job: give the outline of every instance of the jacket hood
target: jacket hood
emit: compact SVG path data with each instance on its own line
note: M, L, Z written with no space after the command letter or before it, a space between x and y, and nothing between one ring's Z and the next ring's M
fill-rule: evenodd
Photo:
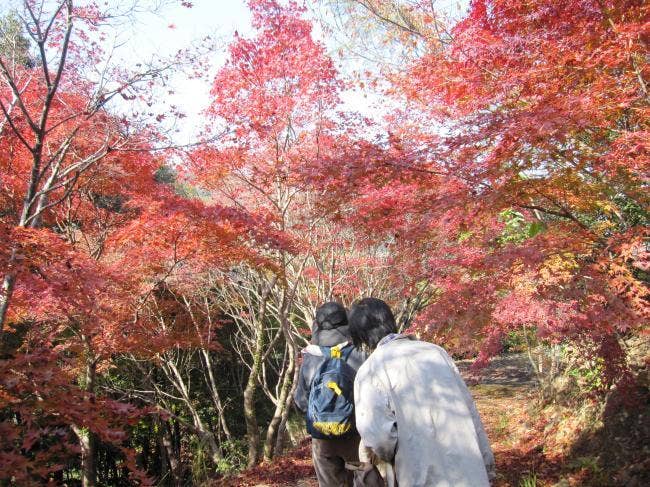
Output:
M346 341L351 341L351 336L349 330L349 326L345 325L337 328L324 330L317 330L313 332L311 343L317 345L330 347Z

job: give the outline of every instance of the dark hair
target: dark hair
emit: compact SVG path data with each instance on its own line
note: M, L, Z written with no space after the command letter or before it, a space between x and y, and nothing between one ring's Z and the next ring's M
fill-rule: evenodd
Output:
M316 309L315 320L316 328L319 330L326 330L333 329L344 326L348 324L346 309L338 303L334 302L327 302Z
M357 302L351 307L349 319L350 327L350 332L355 346L359 347L364 344L374 349L382 338L391 333L397 333L395 319L390 308L384 301L374 298L364 298Z

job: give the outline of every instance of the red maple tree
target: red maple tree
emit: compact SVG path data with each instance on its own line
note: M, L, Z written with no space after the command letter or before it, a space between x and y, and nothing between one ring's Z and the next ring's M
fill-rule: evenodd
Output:
M473 0L466 16L450 30L440 29L439 19L428 2L409 4L409 14L419 19L408 33L426 52L401 70L391 72L389 93L404 101L404 107L389 117L390 138L373 146L359 144L354 158L342 154L335 172L328 162L321 171L320 187L341 188L338 194L350 196L362 218L354 221L422 249L421 257L438 291L438 298L418 320L421 333L463 351L482 343L485 359L499 350L503 333L527 327L536 329L541 338L557 341L568 339L593 344L618 365L615 335L638 329L648 317L647 248L648 91L647 80L648 5L635 1L518 2ZM389 11L390 1L371 2L376 12ZM353 179L341 179L338 174L353 175Z

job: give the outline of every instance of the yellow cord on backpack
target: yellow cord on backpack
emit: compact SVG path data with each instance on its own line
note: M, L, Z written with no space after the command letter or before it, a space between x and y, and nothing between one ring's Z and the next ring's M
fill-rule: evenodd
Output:
M339 360L342 356L340 344L331 348L330 353L331 358L339 358Z
M342 395L342 391L339 386L335 382L331 381L327 383L327 387L334 391L338 396Z

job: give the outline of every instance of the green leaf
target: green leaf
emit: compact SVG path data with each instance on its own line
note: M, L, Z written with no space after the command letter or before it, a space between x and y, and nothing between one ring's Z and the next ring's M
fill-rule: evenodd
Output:
M544 230L544 225L542 222L536 221L530 224L528 228L528 237L530 238L534 237L540 233Z

